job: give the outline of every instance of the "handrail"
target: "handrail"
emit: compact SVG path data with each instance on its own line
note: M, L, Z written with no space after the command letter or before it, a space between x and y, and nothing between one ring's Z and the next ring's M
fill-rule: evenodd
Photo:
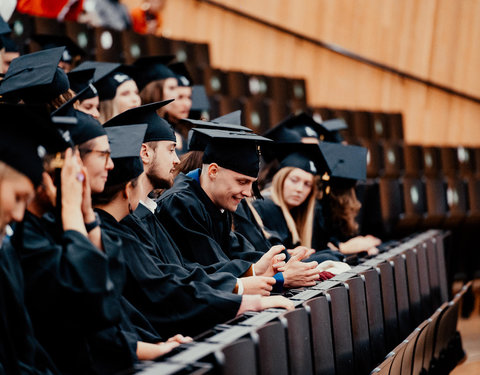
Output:
M350 51L338 45L321 41L291 30L260 18L223 4L213 0L196 0L212 6L217 7L226 11L276 30L294 37L301 40L314 44L329 51L356 61L396 75L402 78L411 80L442 91L455 96L480 104L480 98L451 88L435 82L421 78L415 75L392 67L365 57Z

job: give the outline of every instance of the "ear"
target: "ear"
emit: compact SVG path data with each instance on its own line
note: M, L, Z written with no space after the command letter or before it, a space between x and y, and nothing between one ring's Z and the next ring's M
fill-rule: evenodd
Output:
M143 164L149 164L153 155L153 150L148 146L144 143L142 143L141 147L140 154Z
M127 183L121 192L122 197L124 200L128 200L130 196L130 190L131 182Z
M207 170L209 178L215 180L217 176L219 171L219 167L218 164L214 163L209 164L209 165Z

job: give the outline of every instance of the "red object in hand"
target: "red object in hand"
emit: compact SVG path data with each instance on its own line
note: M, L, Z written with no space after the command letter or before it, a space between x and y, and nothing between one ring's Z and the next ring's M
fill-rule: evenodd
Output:
M322 271L319 275L319 281L325 281L335 276L335 275L330 272L326 271Z

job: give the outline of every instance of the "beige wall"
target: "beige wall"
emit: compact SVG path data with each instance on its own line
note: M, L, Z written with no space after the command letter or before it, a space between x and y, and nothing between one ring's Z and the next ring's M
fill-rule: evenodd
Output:
M164 16L164 30L167 37L210 43L212 65L221 68L306 78L309 105L381 111L401 111L404 115L405 135L408 142L422 144L480 146L480 104L445 93L441 91L338 55L313 44L269 28L196 0L168 0ZM216 0L222 3L309 37L338 45L357 54L416 76L480 98L480 0ZM139 0L124 0L133 4Z

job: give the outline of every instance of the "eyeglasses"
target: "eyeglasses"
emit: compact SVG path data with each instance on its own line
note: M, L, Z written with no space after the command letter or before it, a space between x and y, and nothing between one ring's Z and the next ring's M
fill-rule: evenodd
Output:
M85 149L79 149L80 153L83 155L90 153L96 153L100 155L101 157L105 157L105 165L106 167L110 159L111 153L111 151L109 150L103 150Z

